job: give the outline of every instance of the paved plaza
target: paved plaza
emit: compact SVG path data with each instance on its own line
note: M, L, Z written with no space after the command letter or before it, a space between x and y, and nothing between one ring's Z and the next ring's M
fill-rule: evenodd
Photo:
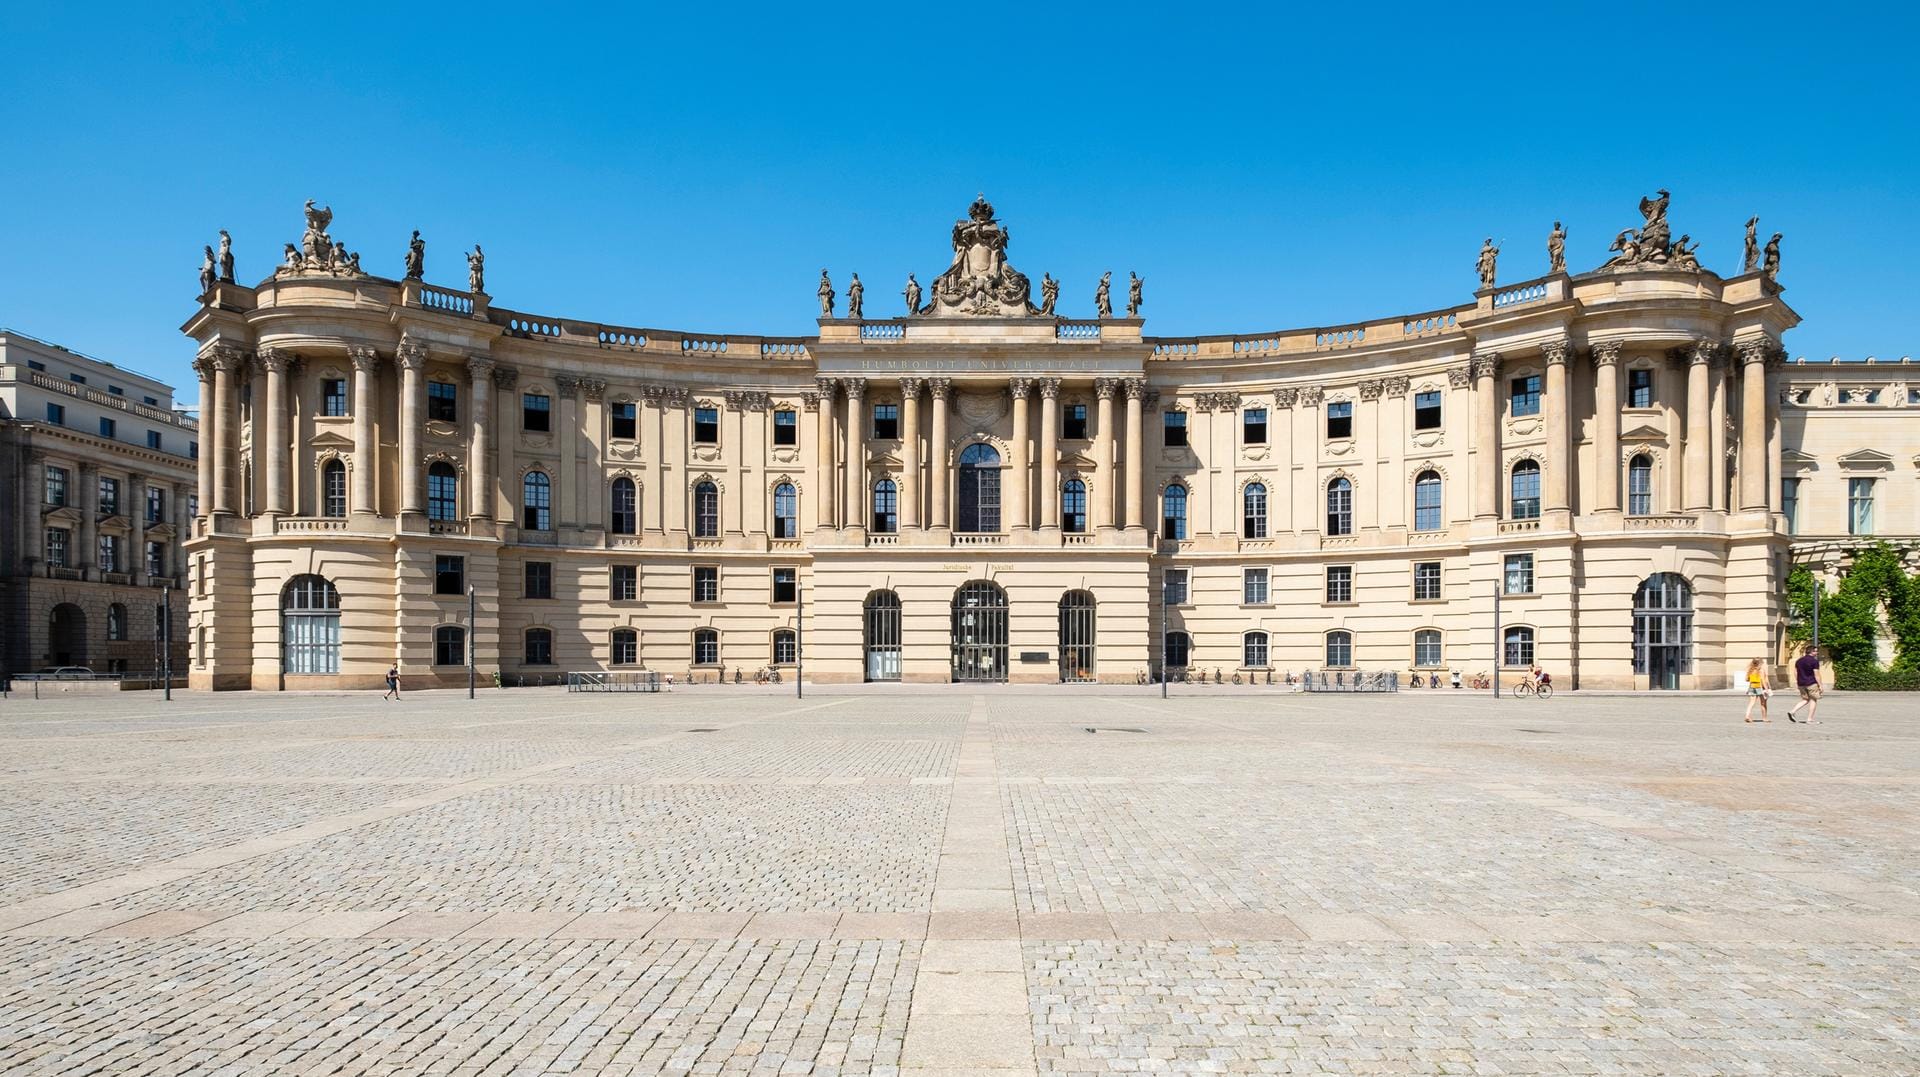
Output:
M1903 696L1830 696L1820 725L1743 725L1734 695L1500 700L1446 690L1373 697L1294 696L1276 688L1022 689L951 686L873 691L701 686L664 695L568 695L556 689L415 694L395 705L377 695L74 694L0 700L0 1072L121 1075L944 1074L1914 1074L1920 1065L1920 699Z

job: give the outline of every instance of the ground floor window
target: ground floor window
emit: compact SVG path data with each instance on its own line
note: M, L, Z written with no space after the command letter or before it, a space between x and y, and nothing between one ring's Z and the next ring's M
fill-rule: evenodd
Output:
M466 632L463 627L455 625L443 625L436 628L434 638L435 654L434 665L439 666L457 666L464 665L466 661Z
M1173 631L1166 634L1164 642L1163 659L1166 668L1172 670L1184 669L1190 664L1191 654L1191 637L1186 631Z
M638 663L638 639L636 630L628 628L614 629L611 638L611 665L634 665Z
M865 675L868 682L901 680L901 603L897 594L889 589L871 592L863 603Z
M709 629L701 629L694 632L693 661L695 665L707 666L716 665L720 662L720 642L717 630Z
M1443 663L1442 636L1438 630L1428 629L1414 632L1414 661L1416 666L1422 668L1431 668L1440 667Z
M546 628L528 628L524 634L523 660L525 665L551 665L553 661L552 654L553 635L551 630Z
M1535 660L1535 633L1533 628L1526 626L1514 626L1505 629L1503 637L1502 665L1508 667L1531 667Z
M798 659L797 636L795 631L782 629L774 632L772 640L772 665L794 665Z
M283 671L294 674L338 674L340 660L340 598L336 588L324 578L316 575L301 575L290 581L283 595L282 615Z
M1249 631L1243 638L1243 666L1250 668L1263 668L1269 665L1269 637L1265 631Z
M1352 634L1345 630L1338 630L1327 633L1325 640L1325 666L1333 668L1348 667L1352 665Z
M1679 677L1692 670L1693 612L1691 587L1684 577L1676 573L1657 573L1642 581L1635 593L1633 617L1633 672L1650 677L1650 687L1662 689L1679 688Z

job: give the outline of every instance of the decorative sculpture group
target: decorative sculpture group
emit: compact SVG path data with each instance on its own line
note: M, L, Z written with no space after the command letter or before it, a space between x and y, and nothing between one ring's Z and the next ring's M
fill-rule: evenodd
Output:
M304 209L306 226L298 246L292 243L285 245L282 265L276 269L276 275L323 272L335 275L364 276L358 252L349 252L343 242L336 240L326 231L332 220L331 207L316 207L313 199L307 199Z

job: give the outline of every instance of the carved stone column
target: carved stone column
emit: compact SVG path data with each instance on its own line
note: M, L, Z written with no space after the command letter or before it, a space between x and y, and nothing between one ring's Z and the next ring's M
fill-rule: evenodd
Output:
M1622 345L1617 341L1603 341L1592 345L1592 356L1595 372L1595 466L1596 490L1592 509L1598 512L1617 512L1621 509L1620 412L1618 381L1618 362Z
M426 506L423 453L424 393L424 368L427 357L425 348L415 342L403 340L396 351L396 363L401 373L401 394L399 444L402 495L401 512L408 514L424 514Z
M1012 472L1011 495L1008 505L1007 531L1027 531L1031 525L1031 455L1029 445L1031 433L1030 416L1030 396L1033 386L1033 378L1016 377L1009 380L1009 391L1012 402L1013 424L1010 467Z
M126 514L130 522L129 549L125 554L126 563L121 570L129 574L137 585L144 585L146 578L146 548L147 476L131 472L127 477Z
M1548 341L1543 347L1543 359L1546 364L1546 473L1543 485L1543 508L1548 511L1567 511L1570 507L1570 473L1572 468L1570 448L1570 422L1568 361L1572 354L1572 345L1567 339Z
M78 501L81 513L81 523L78 539L78 549L71 552L70 565L81 571L82 579L99 579L97 567L98 559L97 522L99 512L99 478L95 465L82 461L76 469L76 476L80 485Z
M198 513L212 513L214 506L214 487L219 441L219 422L217 400L217 364L209 354L196 359L192 365L199 379L201 428L199 433L201 449L201 458L196 469ZM186 529L193 528L193 522L182 517L181 526Z
M184 585L188 573L188 560L185 544L193 518L189 510L189 488L183 484L172 488L171 493L174 499L173 521L175 530L175 537L171 549L171 576Z
M1147 394L1147 382L1143 379L1130 379L1124 382L1127 399L1126 412L1126 458L1125 473L1126 493L1125 497L1126 511L1124 525L1129 530L1144 528L1143 502L1145 486L1143 432L1143 403Z
M239 349L227 346L215 346L213 359L216 372L215 393L215 410L214 512L226 514L236 513L238 506L238 484L236 480L239 426L237 380L247 361L245 353Z
M559 460L551 475L553 515L556 529L577 527L580 521L576 511L577 483L576 463L580 422L579 411L580 378L568 375L556 375L555 382L558 396L557 437L559 445Z
M492 424L489 420L492 411L491 392L494 363L488 356L469 356L468 367L470 377L468 417L469 433L467 491L467 514L470 519L491 519L494 510L490 436Z
M1491 519L1499 516L1498 488L1502 469L1499 424L1500 413L1496 379L1501 356L1496 352L1483 352L1471 356L1469 367L1474 383L1474 449L1476 456L1474 471L1474 514L1476 518Z
M1741 369L1740 443L1737 449L1739 474L1739 508L1743 511L1761 511L1769 508L1769 493L1770 485L1768 463L1769 409L1777 406L1777 398L1767 392L1767 371L1775 356L1776 348L1772 341L1765 338L1739 342L1737 346Z
M818 416L816 442L817 455L816 472L816 526L820 529L832 529L838 526L835 440L836 436L835 400L838 381L830 377L817 377L816 382L819 393Z
M1274 412L1268 440L1272 448L1274 481L1269 496L1270 534L1281 535L1294 530L1294 480L1293 469L1294 447L1294 408L1299 396L1298 388L1282 388L1274 391Z
M1688 363L1686 444L1685 451L1685 496L1683 508L1689 512L1708 510L1711 504L1710 485L1713 473L1709 462L1711 409L1710 392L1711 368L1717 349L1714 343L1703 338L1695 341L1690 347L1678 350Z
M862 378L845 378L843 382L847 398L845 472L845 488L843 526L849 529L864 529L868 517L869 505L867 497L865 435L867 419L863 402L866 380Z
M1734 391L1732 384L1732 362L1725 348L1721 353L1711 365L1710 378L1710 409L1708 429L1710 443L1707 449L1709 486L1709 507L1714 511L1723 512L1728 510L1730 500L1738 500L1731 488L1727 468L1728 453L1727 430L1729 414L1729 394Z
M1047 530L1058 530L1060 523L1060 509L1058 437L1060 378L1045 378L1038 381L1041 400L1041 413L1039 502L1041 527Z
M258 356L259 364L265 375L266 399L264 403L264 454L256 444L256 455L264 458L266 470L266 513L274 516L290 513L289 486L289 440L286 424L288 415L286 377L289 365L288 356L268 349Z
M900 531L918 530L920 526L920 451L919 398L924 382L921 378L908 377L900 379L903 419L902 471L898 502Z
M519 524L521 517L518 508L518 474L514 466L514 448L517 443L520 419L516 397L517 369L509 366L496 366L492 372L492 382L498 394L496 400L498 438L497 443L498 465L495 471L500 489L479 491L482 497L495 500L501 514L498 518L504 523Z
M573 484L575 492L575 521L581 527L605 529L610 504L601 464L605 442L606 416L604 405L606 381L597 379L581 379L579 387L584 399L578 416L579 428L577 435L584 443L584 450L576 455L573 466ZM736 505L727 517L734 531L739 528L742 517ZM728 485L737 498L743 484L735 481Z
M641 530L651 532L664 532L667 518L666 511L665 447L666 441L665 386L651 384L640 386L639 395L646 410L636 416L636 433L644 436L640 439L644 480L641 492L643 502L640 506Z
M948 475L948 417L951 382L946 378L930 378L927 383L931 400L932 415L929 451L930 526L935 529L947 529L950 524L949 505L950 491Z
M1096 399L1096 432L1094 446L1096 485L1090 495L1095 530L1112 530L1119 491L1115 465L1115 450L1113 434L1113 398L1122 383L1116 378L1098 378L1094 384Z
M350 507L350 515L368 516L377 514L376 491L376 474L378 467L378 450L374 430L374 415L377 404L378 355L373 348L353 345L349 350L353 371L352 401L353 405L352 426L354 449Z

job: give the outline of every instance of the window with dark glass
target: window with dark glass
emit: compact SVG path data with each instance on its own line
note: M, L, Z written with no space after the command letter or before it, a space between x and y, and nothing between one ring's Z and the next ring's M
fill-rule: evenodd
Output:
M1647 368L1637 368L1628 370L1628 406L1634 408L1649 408L1653 406L1654 381L1654 370Z
M694 416L692 438L694 444L709 445L717 444L719 440L719 430L718 409L710 406L702 406L694 408Z
M1442 567L1440 562L1416 562L1413 567L1413 598L1417 601L1430 601L1442 599Z
M1087 438L1088 408L1085 403L1072 403L1062 406L1062 426L1061 437L1066 440L1083 440Z
M438 380L427 382L427 419L448 422L457 422L457 386L452 383Z
M61 507L68 504L68 484L69 474L66 468L48 466L45 470L45 503L50 506Z
M120 560L118 535L101 535L98 539L98 566L101 572L117 573L122 570Z
M98 508L101 515L106 516L118 515L120 510L120 483L118 479L103 477L99 479L98 489L99 501Z
M1524 460L1515 464L1511 475L1510 496L1510 518L1515 520L1539 518L1540 510L1540 498L1541 476L1540 466L1536 461Z
M797 602L798 589L797 580L797 569L790 566L776 566L771 569L771 603L776 604L792 604Z
M1531 667L1535 660L1535 637L1533 628L1525 626L1512 626L1504 631L1503 665L1507 667Z
M1848 478L1848 534L1853 535L1872 535L1875 529L1874 513L1875 505L1875 480L1871 478Z
M1325 638L1325 665L1329 667L1350 667L1352 663L1352 636L1350 632L1343 630L1328 632Z
M775 488L773 496L773 533L771 537L777 539L792 539L798 537L797 516L797 490L792 484L782 483Z
M1163 444L1168 447L1183 447L1188 445L1187 430L1187 416L1184 411L1168 411L1163 414Z
M464 665L466 660L466 633L463 627L456 625L442 625L436 627L434 635L435 658L433 663L437 666L457 666Z
M167 549L165 542L149 541L145 545L145 572L149 577L160 578L168 575L165 565Z
M773 415L773 445L778 446L798 446L798 414L791 410L776 410Z
M524 393L522 402L523 418L523 430L530 432L551 432L551 398L544 394Z
M1342 536L1351 534L1353 530L1352 507L1352 483L1342 476L1331 481L1327 488L1326 518L1327 522L1326 532L1327 536Z
M1540 412L1541 381L1540 375L1528 375L1510 379L1510 409L1512 417L1535 416Z
M610 571L610 601L632 601L637 599L638 574L636 565L613 565Z
M1172 606L1186 605L1188 601L1188 573L1186 569L1165 569L1163 579L1163 596L1165 604Z
M1353 405L1351 401L1327 401L1326 406L1326 438L1331 441L1351 438L1353 430L1352 425Z
M1174 669L1184 669L1189 665L1191 658L1191 637L1186 631L1171 631L1166 634L1164 646L1163 661L1166 667Z
M797 663L797 634L791 630L781 629L775 631L772 638L772 665L791 665Z
M637 426L635 402L630 401L615 401L609 405L610 436L614 439L632 440L636 438Z
M335 378L321 380L322 400L322 415L329 417L342 417L348 414L347 380Z
M327 517L344 517L347 513L347 477L345 464L336 458L323 464L321 475L321 515Z
M1262 407L1249 407L1243 411L1243 445L1264 445L1267 440L1268 411Z
M1330 604L1352 603L1353 566L1328 566L1325 571L1325 601Z
M872 436L877 440L892 440L899 438L899 405L891 403L877 403L872 406Z
M461 595L465 594L464 573L464 557L452 555L437 555L435 561L435 578L434 593L438 595Z
M88 380L86 376L71 372L68 376L70 382L77 384L83 385L87 384Z
M611 648L610 659L612 665L633 665L638 663L638 636L636 630L628 628L614 629L611 635Z
M1648 515L1652 513L1652 458L1645 454L1637 454L1631 459L1628 469L1628 515Z
M524 665L551 665L553 660L552 643L553 639L551 630L546 628L528 628L524 634Z
M1505 554L1504 561L1504 593L1512 595L1533 594L1535 585L1534 558L1531 553Z
M1419 531L1439 531L1443 525L1442 516L1442 480L1437 472L1427 471L1419 474L1415 481L1415 497L1414 530Z
M103 417L99 419L99 435L104 438L111 440L116 436L117 425L114 419L109 418Z
M708 480L697 484L694 491L694 537L699 538L711 538L718 537L720 528L719 517L719 502L717 485Z
M148 431L146 435L147 447L151 449L158 450L162 449L163 445L162 436L160 432L156 431Z
M637 533L637 487L632 479L623 476L615 479L610 488L609 531L614 534L630 535Z
M697 665L706 666L717 665L720 660L720 644L718 631L711 629L698 629L694 635L693 663Z
M48 528L45 533L45 551L46 561L49 566L63 568L68 566L68 553L71 533L69 529L61 528Z
M1261 483L1255 482L1247 485L1243 492L1243 539L1260 539L1267 537L1268 515L1268 501L1267 488Z
M1187 538L1187 489L1179 484L1171 484L1163 491L1163 518L1160 538L1167 540L1183 540Z
M1414 397L1414 429L1418 431L1437 429L1442 426L1442 393L1437 390L1417 392Z
M110 641L125 641L128 635L126 607L119 603L110 603L107 610L106 629L106 638Z
M1243 667L1256 669L1265 667L1269 664L1268 651L1268 634L1263 631L1250 631L1243 636Z
M1781 480L1781 507L1788 534L1797 534L1799 530L1799 496L1801 479L1797 477L1786 477Z
M63 406L55 403L47 403L46 408L47 421L52 425L63 426L65 421L65 411Z
M897 532L897 487L892 479L881 479L875 483L872 492L871 528L876 534L891 534Z
M551 480L544 472L531 471L523 478L522 529L540 531L551 531Z
M427 474L427 506L429 519L437 521L452 521L458 518L458 476L456 468L451 464L444 461L438 461L429 466Z
M553 595L553 567L551 562L539 561L531 561L524 564L524 597L528 599L551 599Z
M1435 668L1443 666L1442 635L1438 630L1425 629L1414 632L1414 661L1417 668Z
M695 566L692 570L692 601L698 603L711 603L718 602L720 598L719 577L719 568L715 566Z
M1070 479L1062 486L1061 525L1064 533L1084 533L1087 528L1087 493L1085 483L1078 479Z
M958 472L956 476L957 510L955 517L955 530L962 532L987 533L998 532L1000 528L1000 456L992 446L977 442L966 447L960 454Z
M1269 600L1269 569L1261 567L1243 569L1243 605L1267 605Z

